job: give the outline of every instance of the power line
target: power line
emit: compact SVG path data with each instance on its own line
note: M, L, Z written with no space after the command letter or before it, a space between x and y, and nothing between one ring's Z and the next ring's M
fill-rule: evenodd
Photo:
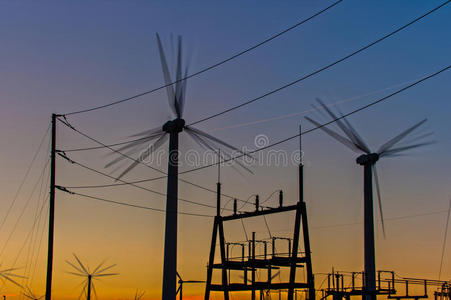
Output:
M130 143L142 140L145 140L149 138L148 136L146 137L140 138L116 143L112 144L106 144L101 146L89 147L82 148L66 149L61 149L60 151L68 153L71 152L75 152L93 150L103 149L107 148L121 145L130 144ZM63 122L63 124L68 125Z
M261 42L242 51L235 54L230 57L202 69L194 73L168 84L152 89L130 97L112 102L108 104L98 106L87 109L76 111L71 112L65 114L66 116L89 112L105 108L125 102L132 100L157 91L180 82L194 77L213 69L233 60L238 57L251 51L273 40L292 30L309 21L322 14L343 1L344 0L339 0L309 17L268 38Z
M16 202L20 192L22 189L36 159L38 155L39 154L45 139L46 138L48 134L50 129L50 125L49 125L46 130L33 157L23 178L16 192L14 197L0 226L0 232L3 227L6 221L10 214L12 209L14 206Z
M66 121L58 119L60 122L69 128L88 139L102 146L100 148L106 148L113 152L118 154L132 161L140 164L160 173L167 175L167 173L159 169L149 165L145 163L119 151L110 147L112 146L122 144L125 142L121 143L110 145L105 144L94 138L82 132L74 127ZM217 191L192 182L188 181L184 179L180 178L180 181L193 186L215 194L217 193ZM236 197L221 193L221 195L228 198L232 199L236 199L240 201L245 201ZM106 187L104 186L86 186L82 187L70 187L73 188L93 188ZM59 150L59 152L65 153L67 151ZM134 141L128 141L127 144ZM88 149L87 147L82 150ZM146 139L145 137L140 139Z
M130 182L125 181L100 171L78 162L73 160L66 157L65 157L70 163L75 164L92 172L96 173L114 180L119 181L126 185L129 185L142 190L156 194L162 196L166 196L166 194L161 192L156 191L145 187L140 186ZM211 205L200 203L193 201L181 198L178 199L178 200L196 205L202 206L210 208L215 208L217 207Z
M93 196L75 192L70 191L63 189L61 190L63 191L73 195L76 195L95 200L102 201L107 203L125 206L154 211L163 213L167 210L155 208L143 206L127 203L116 201L98 197ZM182 212L178 212L178 214L185 215L201 217L213 217L215 216L201 214Z
M260 96L244 102L240 104L220 112L203 118L188 125L189 126L201 123L240 108L262 99L273 94L300 82L311 77L336 65L362 52L367 49L392 36L429 15L436 11L450 2L451 0L449 0L429 11L428 12L393 31L357 50L347 55L336 61L316 70L313 72L278 88L272 90Z
M308 134L331 124L337 121L359 112L371 107L386 100L411 88L448 70L451 68L451 64L447 66L408 85L388 95L367 104L329 121L297 134L286 138L279 141L257 149L247 152L247 155L254 154L259 152L273 147L282 144L306 134ZM178 173L180 174L185 174L204 169L217 165L217 162L215 162L210 164L191 169L184 171ZM166 178L168 176L161 176L152 178L139 180L135 181L131 181L125 184L132 184L141 183L159 180ZM240 154L233 157L223 160L222 163L226 163L242 157L244 156L244 154ZM112 184L100 186L91 186L94 187L108 187L124 185L124 183L118 183L116 184Z
M3 257L3 255L13 235L17 228L19 223L23 216L31 200L32 199L37 187L38 187L39 183L43 177L50 161L50 159L48 159L44 166L42 171L38 179L34 185L31 192L29 197L26 201L11 231L3 245L0 252L0 257Z

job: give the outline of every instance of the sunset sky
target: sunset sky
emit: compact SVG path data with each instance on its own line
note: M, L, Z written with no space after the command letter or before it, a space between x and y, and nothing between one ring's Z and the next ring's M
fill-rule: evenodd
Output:
M48 134L7 219L7 212L54 113L64 114L120 100L162 85L163 79L155 34L160 33L171 67L176 63L170 44L171 35L183 37L184 54L192 73L226 58L275 34L326 7L335 1L159 1L1 1L0 11L0 225L0 261L0 270L17 267L14 273L28 277L27 283L37 296L45 293L47 229L47 206L39 213L42 204L48 200ZM422 132L435 132L431 138L437 143L395 158L382 159L378 165L387 235L384 239L376 210L376 269L393 270L401 276L438 279L450 190L451 148L451 71L447 71L384 102L351 116L349 120L374 150L398 133L424 118L428 120ZM195 126L237 147L256 150L256 136L272 143L297 134L301 123L304 129L313 128L303 116L320 117L310 111L316 97L330 104L339 103L339 108L345 113L367 104L450 64L451 42L451 3L433 14L362 53L308 79L254 103ZM444 2L410 0L388 1L345 0L322 15L257 49L219 67L188 80L185 119L189 123L257 97L337 60L405 24ZM119 275L95 283L99 299L133 299L136 289L145 290L145 300L161 298L164 227L164 213L114 205L56 191L55 249L53 294L55 299L78 299L83 278L68 274L73 252L92 267L106 259ZM363 271L363 193L362 168L354 162L357 155L318 130L303 136L305 172L305 199L307 203L314 270L318 287L330 270ZM128 102L91 112L69 116L67 120L77 129L105 143L124 141L141 131L159 126L172 117L164 89ZM257 193L263 201L276 190L283 189L288 204L298 200L297 165L291 162L281 165L264 163L268 152L263 150L260 162L251 167L254 174L240 174L230 167L221 168L223 192L245 200ZM187 280L205 280L213 218L179 215L178 271ZM165 198L136 188L121 187L75 190L81 193L127 203L165 209ZM56 183L64 187L110 184L115 182L58 158ZM120 174L104 167L114 157L106 149L67 153L71 159L114 176ZM56 147L63 150L97 145L58 122ZM179 182L179 197L210 205L216 204L215 194ZM294 215L266 218L274 235L289 236L294 224ZM215 189L217 168L208 168L179 177ZM247 233L255 231L259 239L269 237L263 219L244 220ZM140 165L123 178L130 181L160 176L154 171ZM225 228L227 241L242 241L246 238L240 223L234 223ZM179 211L213 216L215 209L180 202ZM441 278L451 279L451 242L449 237ZM182 154L194 150L202 154L202 149L182 133L180 142ZM10 299L23 299L20 289L7 282L0 289ZM274 148L291 155L298 149L299 141L295 139ZM185 285L185 298L203 295L203 285ZM167 192L164 179L140 185L163 193ZM277 206L277 200L274 195L264 205ZM164 159L154 167L167 170ZM182 163L181 171L192 167Z

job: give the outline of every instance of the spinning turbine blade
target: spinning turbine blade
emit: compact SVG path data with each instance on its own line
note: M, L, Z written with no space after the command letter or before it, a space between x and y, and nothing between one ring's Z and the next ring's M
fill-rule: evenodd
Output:
M413 131L427 121L427 119L424 119L418 123L391 139L380 147L378 151L379 154L381 154L387 151L397 143Z
M180 97L178 98L179 100L179 110L180 108L181 115L183 115L185 100L186 91L187 83L187 79L183 80L182 85ZM185 69L184 76L182 77L186 78L188 75L188 67L187 65Z
M86 283L84 285L80 295L79 295L78 299L80 300L82 297L83 296L87 293L85 292L88 284L88 280L86 280Z
M186 129L189 129L197 134L215 142L235 151L239 152L239 153L251 158L254 159L252 156L227 143L213 136L198 129L191 127L186 126Z
M66 259L66 263L73 267L74 269L81 273L85 274L85 271L82 270L67 260Z
M365 152L369 153L370 151L363 150L366 148L364 144L363 145L359 143L359 141L355 136L351 130L329 109L321 100L317 98L316 100L331 117L335 122L339 128L340 128L356 147L364 152Z
M217 152L220 148L216 149L200 136L194 132L189 129L185 130L189 136L190 135L196 143L197 143L203 148L206 150L210 150L214 152ZM247 171L252 174L254 174L253 171L248 168L238 160L236 159L232 161L234 162ZM231 159L232 157L231 155L226 152L225 154L224 151L220 151L220 157L222 160ZM241 173L235 166L231 165L232 168L236 171L242 175Z
M94 282L91 283L92 290L94 294L95 299L98 299L97 293L95 287Z
M0 273L0 278L2 278L13 283L18 286L22 288L23 288L23 286L14 280L12 279L8 276L6 276Z
M103 272L112 268L116 266L116 264L112 264L114 265L111 265L102 269L97 272L98 274L103 273Z
M175 93L174 104L178 119L182 117L181 113L180 104L180 100L182 89L182 84L181 80L182 72L182 47L181 38L179 35L178 40L178 50L177 57L176 78Z
M86 274L89 274L89 272L84 266L81 262L79 258L78 258L76 254L73 254L73 255L78 263Z
M426 133L419 135L403 142L404 145L407 145L412 144L412 143L425 138L430 136L434 135L434 132L426 132Z
M170 85L172 82L170 75L169 69L167 64L164 52L160 38L158 34L156 35L157 39L160 57L165 83L165 85L169 85L166 88L167 93L168 97L169 105L174 114L177 115L176 107L174 102L175 100L175 95L173 85Z
M97 270L99 270L102 265L103 267L104 263L108 260L106 259L100 263L93 271L93 272L91 273L96 274Z
M152 145L144 152L141 154L139 158L135 161L118 176L117 179L120 179L140 163L147 158L162 145L165 143L169 136L165 133Z
M371 151L367 145L364 141L362 137L359 135L357 131L345 117L343 117L345 115L338 109L340 113L340 114L343 118L343 121L349 130L351 135L353 136L357 146L364 152L368 154L371 152Z
M135 146L135 148L128 151L124 153L125 152L118 151L122 153L122 155L120 155L116 158L111 161L105 165L105 168L108 168L117 163L124 160L133 155L137 152L144 151L142 150L146 149L146 145L142 145L145 143L143 142L139 145ZM111 154L115 154L113 151ZM160 136L161 137L163 134L160 135Z
M98 274L92 276L94 277L99 277L114 276L119 275L119 273L109 273L105 274Z
M429 141L431 142L426 142L402 147L394 148L390 150L385 151L380 154L381 157L391 157L399 155L398 153L401 152L408 150L413 149L424 146L431 145L436 143L436 141Z
M152 136L157 135L163 132L162 127L160 126L155 128L146 130L132 135L130 137L148 136Z
M379 181L378 176L376 165L373 165L372 171L373 169L373 175L375 182L377 195L378 199L379 209L381 221L382 229L384 238L386 237L384 221L383 214L381 198Z
M68 271L66 273L78 276L82 277L86 277L86 274L81 274Z
M122 147L117 149L117 151L121 152L125 150L129 149L142 144L149 141L153 140L161 136L161 135L165 133L162 131L159 132L154 134L146 137L144 137L136 141L130 143L125 146ZM117 152L111 152L110 151L111 155L113 155Z
M340 135L334 131L321 124L314 120L306 116L304 118L311 122L313 124L317 127L318 127L336 140L344 145L353 151L356 152L361 153L360 149L356 147L356 145L346 138Z

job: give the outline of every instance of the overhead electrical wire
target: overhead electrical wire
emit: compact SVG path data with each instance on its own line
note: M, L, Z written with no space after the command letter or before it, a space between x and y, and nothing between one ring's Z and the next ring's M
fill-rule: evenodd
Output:
M12 209L14 206L20 193L31 170L38 155L39 154L43 144L50 130L50 123L42 137L38 147L34 155L20 184L10 205L7 211L5 216L2 221L0 225L0 232L3 227L6 221L10 214Z
M36 190L38 186L46 171L50 161L50 159L48 159L44 165L43 170L42 170L38 179L34 185L30 194L30 195L26 201L12 229L5 242L4 242L0 252L0 257L3 257L3 255L12 237L17 229L18 225L31 201Z
M145 163L119 151L113 148L112 149L112 145L108 145L96 139L77 129L65 120L58 119L60 122L72 130L76 132L86 138L98 144L103 148L107 148L107 149L124 157L132 161L147 167L153 170L163 174L167 175L167 173L159 169ZM180 181L193 186L215 194L217 193L217 191L189 181L184 179L180 178ZM245 201L236 197L221 193L222 196L232 199L236 199L239 201ZM87 188L86 186L84 187L69 187L72 188ZM67 151L61 150L59 151L64 153ZM145 137L140 139L146 139ZM118 143L114 145L119 145ZM91 187L96 187L95 185ZM122 144L124 143L119 143ZM88 148L83 148L86 149Z
M164 209L155 208L127 203L116 201L98 197L80 193L75 192L71 191L64 191L70 194L80 196L94 200L96 200L112 204L131 207L148 210L149 210L163 213L167 211ZM201 217L215 217L211 215L210 215L182 212L176 212L181 215L185 215Z
M79 114L93 111L105 108L125 102L130 101L143 96L157 91L194 77L220 66L265 44L281 36L290 31L311 20L327 11L342 2L344 0L338 0L327 7L317 12L311 16L291 26L276 34L275 34L264 40L229 57L214 64L204 68L196 72L165 85L152 89L130 97L112 102L107 104L94 107L86 109L75 111L63 114L67 116Z
M273 147L282 144L306 134L308 134L331 124L337 121L359 112L365 110L369 108L409 89L450 69L451 65L449 65L433 73L425 76L406 86L393 92L388 95L378 99L351 111L347 113L313 128L306 130L294 135L283 139L276 142L254 150L248 151L247 154L248 155L254 154ZM159 180L167 178L167 176L161 176L157 177L132 181L125 183L109 184L105 185L89 186L93 188L96 187L107 187L118 186L128 184L132 184L141 183ZM213 163L202 166L184 171L178 173L180 174L178 175L185 174L204 169L217 165L217 162L213 162ZM240 154L233 157L223 160L222 163L226 163L242 157L245 155Z
M448 4L451 0L448 0L433 9L391 32L376 40L343 57L306 75L289 83L277 88L270 91L262 95L234 106L230 108L214 114L203 118L197 121L191 123L186 126L190 126L201 123L214 118L248 105L255 102L260 100L298 83L307 79L338 64L352 57L377 44L401 31L417 22L436 11Z
M156 194L162 196L166 196L166 194L161 192L157 191L128 182L110 175L90 167L86 165L71 159L65 158L71 163L77 165L92 172L96 173L114 180L119 181L126 185L129 185L142 190ZM192 204L210 208L217 208L214 206L197 202L181 198L178 198L180 201ZM60 188L68 188L66 187L59 186L60 190L63 190Z

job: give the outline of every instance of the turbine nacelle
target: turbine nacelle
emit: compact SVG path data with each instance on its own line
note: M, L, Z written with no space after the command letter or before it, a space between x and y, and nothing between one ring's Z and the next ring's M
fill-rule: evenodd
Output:
M167 133L177 133L182 132L185 126L185 120L180 118L176 118L176 119L168 121L163 125L162 130Z
M375 153L371 153L369 154L363 154L356 159L356 163L360 165L369 165L367 164L374 165L379 159L379 154Z

